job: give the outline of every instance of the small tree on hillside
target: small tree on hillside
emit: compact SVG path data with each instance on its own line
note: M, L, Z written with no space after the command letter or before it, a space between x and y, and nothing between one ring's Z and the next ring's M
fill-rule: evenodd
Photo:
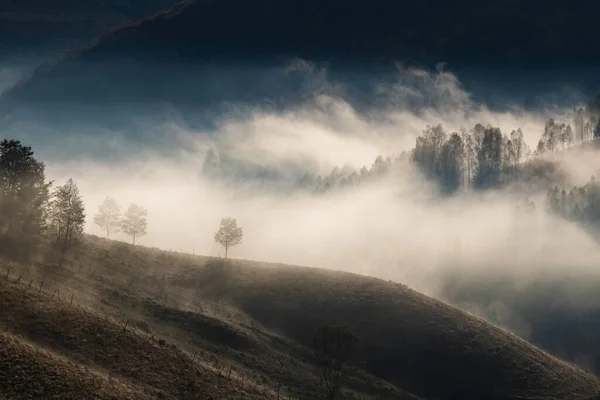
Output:
M215 233L214 238L216 242L222 245L225 249L225 259L227 259L228 251L229 248L234 246L240 244L243 236L242 228L238 227L236 219L227 217L221 220L220 226L219 230Z
M344 367L358 346L359 340L350 329L344 326L323 326L316 331L313 337L313 348L320 376L321 382L326 391L325 399L329 400L333 400L339 392L341 384L345 375L345 371Z
M80 243L83 235L85 220L85 209L76 183L70 178L64 185L58 187L54 190L48 212L50 232L60 253L59 266L63 263L66 252L72 247Z
M135 246L136 238L141 236L145 236L147 233L147 220L148 210L136 204L132 203L124 215L121 224L121 228L122 232L133 237L133 243Z
M106 230L106 237L109 238L111 233L117 233L119 230L120 218L121 214L119 206L114 199L110 197L106 197L103 202L98 208L98 213L95 215L94 220L95 224Z

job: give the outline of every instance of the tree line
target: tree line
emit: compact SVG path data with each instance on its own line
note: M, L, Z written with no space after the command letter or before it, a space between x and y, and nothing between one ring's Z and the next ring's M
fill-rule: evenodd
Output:
M35 158L32 148L15 139L5 139L0 142L0 243L3 253L20 257L27 257L36 253L44 243L50 244L58 258L58 266L62 265L68 251L82 242L86 218L85 206L77 184L73 179L69 179L62 185L55 186L54 182L46 180L44 163ZM96 223L106 229L107 234L121 230L134 238L146 234L146 223L147 210L133 203L124 215L120 217L119 208L113 199L107 198L99 208L99 212L94 219Z
M148 210L137 204L131 203L125 213L121 215L121 209L113 197L106 197L98 208L98 212L94 218L94 223L106 231L106 237L109 238L111 234L121 232L132 238L132 244L136 245L136 239L143 236L147 235L147 222Z
M0 244L4 253L20 257L29 257L46 240L50 242L57 253L59 266L63 262L66 252L72 247L79 243L82 237L85 218L85 209L76 183L70 178L65 184L52 188L54 182L47 182L45 178L45 165L34 157L32 147L23 145L20 141L4 139L0 143Z
M318 194L326 193L332 190L353 187L379 179L400 168L415 166L429 179L438 183L442 193L451 194L461 190L479 190L497 187L509 183L518 181L528 173L523 167L527 162L547 154L561 151L573 146L600 139L600 96L596 96L584 107L574 109L567 115L565 123L549 119L546 123L535 148L531 149L524 140L523 132L520 128L504 134L497 126L477 124L472 129L455 132L446 132L441 124L426 127L423 132L416 140L414 148L395 157L378 156L370 167L364 166L358 170L348 166L335 168L327 175L323 175L307 172L299 176L292 185L294 190L303 190ZM217 177L221 180L235 180L237 167L243 168L247 178L260 180L268 185L275 185L278 179L286 179L266 167L255 166L249 169L247 165L239 166L234 161L226 158L222 159L213 150L209 150L202 170L208 177Z
M36 253L46 242L56 253L58 266L62 265L68 251L82 242L86 220L86 210L77 183L70 178L62 185L55 186L54 182L46 180L44 163L35 158L32 148L15 139L5 139L0 142L0 250L3 254L26 258ZM139 238L147 235L148 221L148 209L132 202L124 213L114 198L105 197L92 221L104 230L107 238L116 233L121 232L131 237L134 245ZM222 219L219 229L213 239L224 247L226 259L230 248L241 243L243 234L235 219L228 217Z
M560 189L556 186L548 190L546 197L546 201L548 209L555 214L568 220L576 222L587 228L596 232L600 231L600 183L593 175L588 182L582 187L575 186L568 191L564 189Z
M404 166L407 160L411 161L426 177L438 183L443 193L451 194L462 189L484 189L497 187L503 184L519 180L524 172L522 166L527 161L544 155L564 150L575 145L600 139L600 95L588 102L588 106L575 109L567 116L567 122L558 122L553 119L548 119L535 149L531 149L524 140L522 129L516 129L504 135L499 128L491 125L476 124L472 129L458 132L446 132L441 124L426 127L423 132L416 140L415 148L395 158L378 156L370 169L363 167L358 171L348 168L334 168L330 174L324 177L306 174L297 181L300 187L313 185L315 193L322 193L334 188L343 188L379 178L400 165Z

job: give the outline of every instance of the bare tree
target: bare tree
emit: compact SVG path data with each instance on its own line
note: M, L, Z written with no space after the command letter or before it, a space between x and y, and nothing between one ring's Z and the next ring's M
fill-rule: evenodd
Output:
M215 233L214 238L216 242L222 245L225 249L225 259L227 258L228 250L231 247L240 244L243 236L242 228L238 227L236 219L227 217L221 220L220 226L219 230Z
M109 238L111 233L117 233L119 230L120 218L121 214L119 205L117 203L114 199L110 197L106 197L103 202L98 208L98 212L94 218L94 223L106 230L106 237Z
M147 220L148 210L136 204L132 203L124 215L121 224L121 228L122 232L132 237L134 246L137 237L143 236L147 234Z
M333 400L339 392L341 384L345 375L345 366L356 349L358 345L359 340L350 329L344 326L323 326L316 330L313 339L313 347L322 385L325 387L327 400Z
M76 183L70 178L65 185L56 187L53 193L49 208L48 214L49 220L48 224L50 232L60 252L59 267L63 263L65 254L70 248L79 243L83 235L83 231L85 222L85 209Z

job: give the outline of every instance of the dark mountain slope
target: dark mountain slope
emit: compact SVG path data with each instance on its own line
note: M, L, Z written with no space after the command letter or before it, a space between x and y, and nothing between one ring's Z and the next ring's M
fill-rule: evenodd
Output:
M215 389L203 371L233 365L237 373L273 392L282 383L292 398L309 399L319 393L312 358L306 346L313 329L322 324L348 324L362 338L362 346L345 386L343 399L415 399L408 391L422 398L441 399L588 399L600 392L600 382L593 376L553 357L511 334L469 314L394 283L352 274L307 268L231 260L225 263L220 260L131 246L90 237L81 251L70 256L64 269L5 263L0 282L0 325L8 327L10 333L90 367L113 372L116 380L125 384L170 393L185 393L190 384L204 392ZM185 369L197 351L197 378ZM72 293L76 303L98 311L92 312L68 304ZM108 322L96 312L112 315ZM235 395L225 385L223 395ZM44 283L42 294L38 293L41 279ZM32 289L27 282L34 280Z
M513 335L482 320L397 284L355 275L305 268L264 266L248 263L210 263L203 268L189 270L173 281L177 285L194 288L200 297L230 302L266 326L305 344L315 328L326 323L347 324L364 339L362 358L369 371L420 396L447 399L514 399L523 397L548 398L587 398L596 390L597 380L576 367L561 362Z
M542 6L534 0L464 0L457 2L434 0L393 1L389 0L250 0L189 0L151 18L109 32L85 48L41 69L7 96L12 99L57 101L177 101L185 103L199 98L204 101L249 101L267 98L278 99L289 81L276 82L269 69L295 57L329 63L334 71L359 71L363 68L382 77L392 72L391 62L396 61L431 65L447 61L452 69L473 68L489 71L504 70L514 72L525 70L565 72L600 67L600 54L589 45L600 40L594 17L600 13L600 4L591 0L583 0L575 7L561 0L550 0ZM345 76L346 81L356 77Z
M236 399L277 399L277 388L293 399L314 399L322 392L310 351L292 340L268 331L236 309L185 295L181 290L171 291L151 269L158 268L164 273L171 267L171 259L162 252L149 252L114 243L92 242L79 259L86 266L85 271L76 271L39 268L12 264L0 280L0 329L6 329L13 338L29 342L39 350L38 354L48 352L56 362L55 369L62 370L60 358L87 370L73 379L93 379L98 375L112 377L112 382L121 384L140 397L158 398L157 391L163 393L164 398L193 399ZM346 381L343 399L414 400L419 398L359 368L352 368ZM19 370L31 368L29 360L38 358L33 355L8 370L9 383L20 380ZM0 352L0 363L14 363L14 358ZM42 369L29 382L52 374ZM99 394L106 383L101 380L93 391ZM134 398L114 389L119 398ZM0 393L13 393L3 388L0 381ZM18 279L14 273L23 274L23 279ZM51 370L52 362L43 364ZM55 392L61 393L61 388L54 388ZM233 370L229 381L229 367Z
M483 316L495 323L501 324L520 334L543 349L564 359L572 360L596 373L600 373L600 305L600 278L595 271L591 271L574 274L569 269L570 273L555 275L549 272L547 277L534 282L523 282L509 275L493 278L474 275L466 276L459 273L446 283L443 294L449 301Z
M88 41L108 27L118 25L126 21L155 13L160 10L172 6L177 0L106 0L94 1L72 0L49 1L41 0L3 0L0 6L0 54L2 58L9 57L16 57L20 54L25 53L32 55L48 54L58 50L67 50L66 47Z
M595 17L600 11L600 4L591 0L578 1L577 8L560 0L549 0L542 6L534 0L496 0L485 2L474 0L451 2L436 0L414 1L366 0L251 0L188 0L185 4L176 6L171 11L139 24L121 29L107 35L87 50L86 56L124 55L164 61L173 58L184 60L196 58L207 59L218 57L225 59L286 58L294 56L317 60L372 63L376 61L413 60L420 62L448 61L453 65L521 67L530 66L552 68L580 63L586 66L600 62L600 55L592 50L590 44L598 41L600 35L595 27Z

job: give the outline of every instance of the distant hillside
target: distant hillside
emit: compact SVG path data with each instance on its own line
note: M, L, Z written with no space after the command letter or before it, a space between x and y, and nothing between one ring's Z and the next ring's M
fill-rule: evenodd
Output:
M220 58L245 60L249 59L298 57L327 61L373 62L403 59L424 62L448 61L452 64L499 66L514 68L533 66L548 68L573 65L579 63L599 65L600 58L588 45L599 40L600 35L595 27L595 17L600 11L600 4L591 0L582 0L574 7L561 0L549 0L542 6L535 0L509 0L445 2L434 0L409 1L367 0L251 0L188 0L170 11L147 21L108 34L86 51L86 55L123 55L163 61L174 58L179 60Z
M35 354L48 351L64 357L114 380L95 384L99 392L111 382L142 394L160 392L184 398L206 398L182 396L193 385L203 394L218 387L218 370L232 368L235 373L245 377L246 384L221 384L224 400L258 381L265 399L280 389L292 398L313 399L319 390L307 345L311 334L320 324L345 323L362 338L361 351L350 372L342 398L412 399L423 398L450 399L588 399L600 392L600 382L593 376L553 357L511 334L471 315L397 284L357 275L316 269L232 260L228 261L153 250L89 237L85 249L71 257L65 270L41 264L36 267L4 262L0 287L0 301L7 312L0 313L0 324L8 328L9 337L0 339L21 350L29 342L40 348ZM190 362L196 360L197 373L177 364ZM84 375L82 385L93 385L94 375ZM189 377L169 377L173 370L187 373ZM11 355L0 352L0 366ZM0 383L0 392L11 398L11 393ZM18 382L17 375L10 375L10 382ZM72 295L76 306L69 305Z
M598 374L600 373L600 300L600 277L595 270L574 272L565 265L565 273L558 275L554 272L548 272L545 277L541 277L534 282L516 280L514 276L498 274L494 277L475 275L466 276L457 271L455 276L445 283L443 293L444 298L489 320L507 327L521 334L530 341L543 349L564 359L570 360Z
M330 65L344 83L356 83L363 71L373 74L375 80L393 76L393 62L398 61L431 67L438 62L448 62L450 70L477 68L483 77L500 70L513 79L523 70L565 73L589 69L600 68L600 55L588 45L600 41L595 18L600 12L600 4L591 0L583 0L575 7L561 0L550 0L542 6L535 0L465 0L458 2L431 0L392 1L388 0L250 0L188 0L152 18L126 25L103 36L59 61L45 66L5 97L9 99L33 102L47 100L54 109L49 114L57 114L57 101L69 103L72 108L80 101L92 106L120 102L127 105L148 102L176 104L232 102L275 102L298 90L297 81L272 74L274 69L297 57ZM521 78L521 86L536 83L535 75ZM586 77L597 82L596 75L587 71Z
M106 0L92 1L70 0L50 1L38 0L4 0L0 6L0 57L18 56L21 53L30 53L34 56L40 53L47 54L55 51L68 50L68 46L85 43L103 31L107 27L121 24L126 21L155 13L174 4L178 0Z

